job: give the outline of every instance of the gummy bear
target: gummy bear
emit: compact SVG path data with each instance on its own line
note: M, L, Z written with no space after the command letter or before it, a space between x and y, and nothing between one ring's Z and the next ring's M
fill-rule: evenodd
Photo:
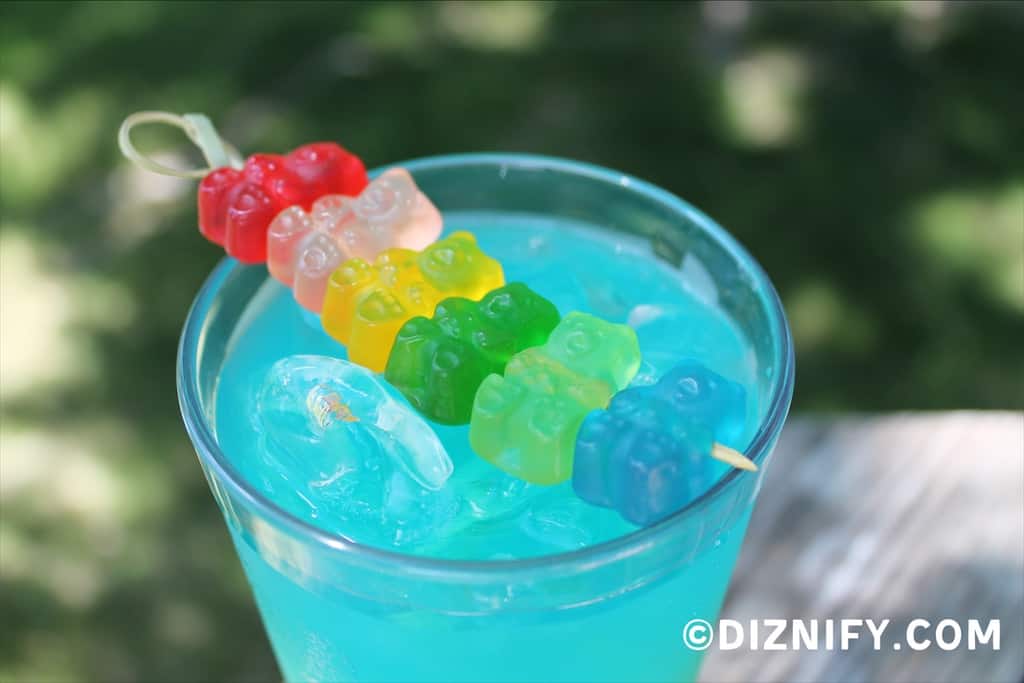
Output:
M627 326L610 323L584 313L574 312L567 315L552 332L546 344L524 350L511 358L503 375L492 374L484 380L475 397L470 424L470 444L477 454L512 475L536 484L556 484L571 477L577 431L588 412L606 406L612 395L627 385L639 367L640 353L635 333Z
M287 155L258 154L249 157L241 171L226 167L213 170L200 182L198 193L198 219L201 233L211 241L226 248L227 253L245 263L258 263L267 260L267 229L274 217L286 207L297 205L308 209L317 198L327 194L358 195L369 182L362 160L333 143L313 143L296 149Z
M464 298L448 298L438 304L432 319L419 316L412 318L401 327L389 357L385 373L386 379L403 393L413 406L428 418L443 424L464 424L469 421L475 394L482 381L490 374L502 373L509 359L523 349L544 343L559 321L559 314L554 305L521 283L511 283L489 293L478 303Z
M418 252L408 249L395 248L384 250L372 263L360 258L349 259L334 271L329 278L321 317L326 332L347 346L350 360L378 372L384 370L397 332L406 321L415 316L430 316L441 299L452 296L477 299L505 282L501 264L480 250L473 235L467 232L456 232Z
M595 411L586 417L576 439L573 486L579 497L592 504L617 510L624 519L638 525L648 525L678 510L710 488L719 474L706 461L716 441L727 439L741 429L745 411L745 391L743 387L714 373L695 361L685 361L672 369L657 384L626 389L615 396L606 410Z
M410 174L402 168L393 168L374 180L355 199L335 194L322 196L313 203L311 211L307 212L300 206L291 206L283 211L271 222L267 235L267 264L271 275L283 283L294 288L297 301L311 311L320 312L328 278L343 260L356 257L371 259L386 248L393 247L424 249L440 235L442 222L440 212L416 186Z

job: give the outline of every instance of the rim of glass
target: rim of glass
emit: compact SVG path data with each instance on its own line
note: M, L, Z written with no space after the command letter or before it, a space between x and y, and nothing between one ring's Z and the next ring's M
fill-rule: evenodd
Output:
M179 405L187 432L200 459L231 489L231 493L292 533L332 551L367 560L399 566L414 572L450 578L494 578L494 576L579 565L590 570L638 553L665 538L689 516L743 477L759 475L734 468L694 501L659 522L605 542L567 552L528 558L493 560L467 560L417 556L362 544L319 528L287 512L249 484L222 451L202 409L197 368L197 354L205 322L220 287L235 269L247 267L230 257L223 258L206 279L189 310L178 347L177 386ZM520 153L469 153L418 158L382 166L370 172L371 177L396 165L413 172L441 167L484 165L553 170L618 185L628 183L630 189L687 217L724 247L731 256L750 269L764 290L779 366L766 414L745 454L761 466L787 416L793 390L795 361L791 334L780 299L772 283L758 262L723 228L704 213L677 196L649 182L608 168L568 159Z

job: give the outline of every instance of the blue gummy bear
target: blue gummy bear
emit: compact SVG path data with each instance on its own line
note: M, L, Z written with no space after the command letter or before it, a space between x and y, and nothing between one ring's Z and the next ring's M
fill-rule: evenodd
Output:
M741 386L714 373L695 361L685 361L674 368L655 385L630 388L615 394L607 409L593 411L586 417L577 435L573 468L573 486L578 497L592 504L614 509L627 521L644 527L679 509L700 495L713 484L714 470L705 463L714 441L736 440L742 432L745 409L745 391Z
M716 441L733 448L742 449L746 444L740 442L744 434L746 419L746 392L743 386L715 373L696 360L688 359L676 365L655 385L659 390L659 395L673 405L677 415L691 417L709 425Z

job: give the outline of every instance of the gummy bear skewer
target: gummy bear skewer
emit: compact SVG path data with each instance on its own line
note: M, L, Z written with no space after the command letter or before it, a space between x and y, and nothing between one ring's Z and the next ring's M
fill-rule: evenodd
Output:
M640 350L635 332L627 326L610 323L589 314L574 312L568 314L551 333L545 344L524 350L510 359L503 375L490 375L481 384L474 401L470 426L470 444L477 454L508 473L532 483L551 485L567 480L572 474L576 435L585 417L590 411L604 407L615 393L626 387L640 366Z
M406 321L416 316L430 316L440 300L453 296L476 300L505 283L501 265L482 251L471 232L456 232L418 252L409 249L393 248L381 252L372 263L360 258L354 258L344 262L332 273L328 281L321 318L325 331L346 345L351 360L378 372L384 370L398 331Z
M650 524L685 506L713 485L718 473L699 466L701 460L709 456L741 469L756 471L756 464L721 442L742 440L742 423L736 420L745 413L746 396L743 387L722 377L695 361L681 361L653 385L632 387L616 394L606 408L594 411L586 417L576 436L573 487L578 497L592 504L617 510L626 520L639 525Z
M241 170L222 168L212 171L200 182L198 203L201 232L210 240L225 247L229 254L246 263L259 263L267 260L267 235L271 222L286 208L296 205L308 210L321 196L335 194L353 196L358 195L369 182L362 161L335 143L311 143L298 148L286 155L258 154L249 157Z
M270 224L267 235L267 264L271 275L294 290L296 301L312 312L321 312L330 276L346 259L359 258L371 260L387 248L396 247L418 250L426 248L440 236L442 224L441 214L417 187L407 170L394 168L383 173L354 198L338 195L325 195L316 200L308 213L299 206L292 206L279 213Z
M554 305L521 283L511 283L486 294L479 302L457 297L442 300L436 307L432 317L418 316L409 320L399 330L385 370L386 379L402 392L415 408L430 419L443 424L463 424L469 422L474 398L479 387L488 375L502 373L511 357L524 349L545 343L561 317Z
M267 233L270 223L282 210L291 206L300 206L308 210L318 198L330 194L354 197L370 182L361 159L333 142L307 144L285 155L255 154L243 161L237 151L219 137L209 119L199 114L178 115L165 112L137 112L124 119L118 135L119 145L124 155L139 166L153 172L179 177L201 178L197 195L200 234L224 248L226 252L244 263L261 263L267 259ZM180 170L168 167L140 153L133 145L130 134L133 127L147 123L163 123L181 128L201 150L209 165L207 169Z
M507 472L532 483L554 484L572 477L577 496L593 504L616 509L627 521L648 524L685 505L699 488L687 472L694 458L711 457L735 468L757 472L757 464L722 441L735 442L742 427L742 388L692 361L681 363L653 386L626 388L639 367L640 350L633 330L579 312L561 319L553 305L518 282L505 286L502 266L479 249L472 234L460 231L436 243L442 227L441 215L404 169L392 168L370 183L361 160L334 143L307 144L286 155L256 154L244 161L203 115L139 112L126 118L117 134L123 154L139 166L161 174L202 179L198 193L199 228L203 235L246 264L266 261L271 275L291 288L299 305L321 314L324 330L347 346L350 360L385 376L420 413L444 425L470 423L469 440L477 454ZM130 138L131 128L148 122L178 126L201 149L209 169L173 170L137 152ZM316 411L323 418L359 421L338 395L317 396Z

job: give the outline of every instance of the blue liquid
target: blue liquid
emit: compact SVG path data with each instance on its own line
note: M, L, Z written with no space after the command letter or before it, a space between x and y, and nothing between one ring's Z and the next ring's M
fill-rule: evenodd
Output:
M420 610L391 610L339 587L305 588L281 573L237 536L236 544L288 681L393 680L688 680L695 677L700 655L681 645L680 628L693 617L715 620L747 525L748 509L736 525L717 534L684 568L641 589L571 610L461 617ZM714 303L716 295L699 263L686 262L680 271L655 259L647 243L567 222L499 214L446 214L446 231L471 230L484 250L503 264L507 281L522 281L554 302L563 314L576 309L637 327L645 360L636 382L652 382L682 357L691 357L748 388L748 440L760 418L755 363L748 343ZM284 494L262 460L252 401L273 363L292 354L318 354L345 358L345 348L323 333L316 318L301 311L283 286L269 279L250 303L232 338L217 388L215 425L220 446L244 476L288 511L324 529L358 541L372 537L371 530L343 523ZM533 491L493 515L474 508L479 491L469 491L459 471L483 472L484 486L508 483L469 451L466 427L437 427L437 432L457 469L446 487L461 505L459 514L428 541L400 552L454 559L495 560L538 556L575 550L635 531L614 512L585 505L575 497L569 484ZM717 475L724 474L724 466L708 458L706 465Z

